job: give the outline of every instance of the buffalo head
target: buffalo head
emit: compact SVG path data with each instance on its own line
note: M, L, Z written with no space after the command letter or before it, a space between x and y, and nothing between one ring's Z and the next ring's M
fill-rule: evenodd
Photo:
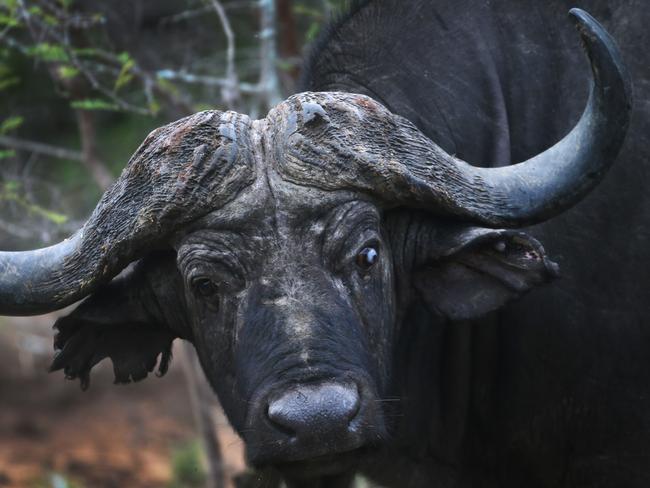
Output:
M132 158L117 183L105 195L83 228L69 239L48 249L0 254L0 314L33 314L57 309L89 296L74 312L57 323L55 368L87 385L90 369L104 357L112 357L117 382L143 379L160 360L160 372L166 370L172 341L178 336L194 343L204 370L234 427L245 439L249 460L256 465L276 465L298 474L305 466L312 475L342 472L358 451L385 442L392 428L382 400L393 393L394 339L413 321L415 301L437 318L459 320L483 314L557 274L540 244L522 232L506 230L546 220L576 203L600 181L622 145L630 106L628 82L613 42L597 23L583 12L573 11L592 65L595 80L586 110L575 128L552 148L516 166L476 168L445 153L407 121L366 96L342 93L303 93L287 99L259 121L231 112L205 111L153 131Z

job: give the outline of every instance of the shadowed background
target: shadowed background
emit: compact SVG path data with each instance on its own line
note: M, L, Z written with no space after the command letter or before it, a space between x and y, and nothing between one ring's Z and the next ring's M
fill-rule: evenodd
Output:
M152 129L205 108L231 109L261 118L269 108L294 91L306 45L316 37L329 17L344 5L340 0L0 0L0 250L22 250L45 246L63 240L82 225L103 192L119 174L133 152ZM175 344L173 366L165 378L152 378L136 386L114 386L110 360L95 369L88 392L82 393L77 383L66 381L61 373L47 374L52 355L52 326L56 315L26 318L0 317L0 487L174 487L231 486L233 476L247 484L240 439L232 432L195 364L193 349Z

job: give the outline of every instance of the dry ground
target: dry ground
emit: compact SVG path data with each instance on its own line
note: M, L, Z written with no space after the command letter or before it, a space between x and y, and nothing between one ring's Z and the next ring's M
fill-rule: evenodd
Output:
M90 390L81 392L78 383L64 380L61 372L49 374L45 371L51 358L51 317L15 320L3 319L0 323L0 487L24 488L52 486L52 474L59 474L85 488L149 488L168 487L172 477L172 459L174 451L197 437L191 405L179 362L174 363L165 378L152 377L136 385L113 386L110 363L106 361L92 377ZM225 424L224 418L217 414L219 434L226 457L226 470L231 473L242 469L241 443Z

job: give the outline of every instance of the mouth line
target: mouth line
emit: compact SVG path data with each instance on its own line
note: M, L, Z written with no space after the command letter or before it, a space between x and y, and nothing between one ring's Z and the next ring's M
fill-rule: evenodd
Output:
M365 450L363 446L359 446L354 448L307 458L287 461L274 464L274 467L284 473L288 476L298 478L312 476L336 475L349 470L357 465Z
M287 466L296 464L313 463L321 463L326 462L337 459L337 458L349 456L350 454L360 450L360 448L352 448L352 449L325 454L320 455L312 457L308 457L300 459L295 459L280 463L277 465L283 466Z

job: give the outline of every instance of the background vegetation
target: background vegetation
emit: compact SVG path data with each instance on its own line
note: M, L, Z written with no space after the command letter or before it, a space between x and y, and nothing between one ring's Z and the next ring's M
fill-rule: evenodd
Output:
M315 38L328 16L342 5L339 0L0 0L0 244L3 249L19 249L54 242L77 228L150 130L201 109L235 109L260 118L270 107L294 91L305 47Z
M330 16L343 7L344 0L0 0L0 250L18 250L39 247L62 240L81 226L104 191L117 176L150 130L202 109L232 109L258 117L295 90L305 49L318 34ZM76 385L45 372L51 357L52 316L23 319L0 318L0 487L172 487L227 486L237 473L243 485L257 478L242 474L241 443L229 429L198 371L190 348L176 348L177 366L162 380L151 379L136 387L112 387L110 363L101 365L89 393L81 394Z

